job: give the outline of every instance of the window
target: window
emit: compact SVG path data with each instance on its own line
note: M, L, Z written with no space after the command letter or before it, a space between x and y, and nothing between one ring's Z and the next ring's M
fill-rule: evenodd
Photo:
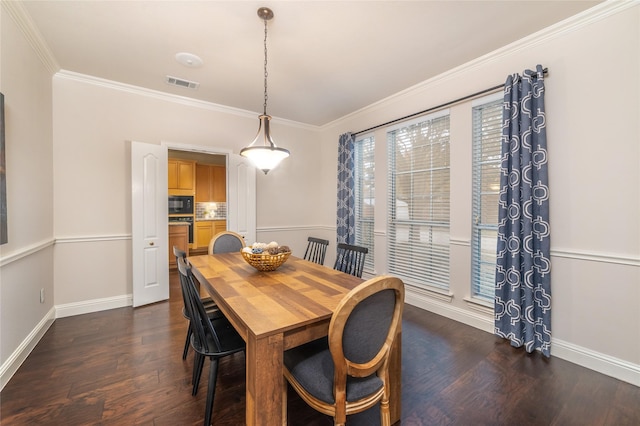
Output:
M498 203L500 187L502 113L502 103L501 94L499 99L495 100L495 95L492 100L484 99L484 103L474 106L472 111L473 141L473 180L472 225L472 295L477 298L493 302L494 296L498 219Z
M388 205L388 257L390 273L396 275L409 284L435 287L447 290L449 285L450 177L449 121L449 111L442 111L390 129L387 134L389 166Z
M374 173L375 169L374 154L374 139L372 135L368 137L359 137L355 142L354 147L354 151L355 217L355 244L361 246L368 248L369 252L365 257L364 270L373 273L374 271L374 214L375 190Z

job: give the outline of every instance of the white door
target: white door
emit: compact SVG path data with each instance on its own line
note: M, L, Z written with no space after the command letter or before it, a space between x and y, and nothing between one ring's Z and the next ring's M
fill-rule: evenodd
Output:
M131 146L132 206L132 258L133 280L133 307L169 299L168 251L168 243L167 148L163 146L136 142L132 142Z
M244 157L230 153L228 159L227 175L228 189L227 223L228 229L238 233L245 238L245 243L249 245L256 241L256 168Z

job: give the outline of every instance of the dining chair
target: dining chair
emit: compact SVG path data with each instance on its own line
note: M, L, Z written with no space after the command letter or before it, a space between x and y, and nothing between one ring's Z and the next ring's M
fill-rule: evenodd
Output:
M290 383L292 387L309 406L322 413L334 417L334 425L345 425L347 415L359 413L380 403L381 425L390 426L389 400L390 396L389 373L389 361L391 350L401 322L404 300L404 284L399 278L382 276L365 281L349 292L341 301L332 316L327 337L284 351L284 375L286 379L283 391L283 400L286 404L287 389L286 382Z
M232 231L223 231L213 236L213 237L210 241L208 248L208 254L239 252L245 247L244 237L241 235Z
M223 315L215 302L209 297L203 297L201 301L209 317L214 318ZM190 324L187 328L187 332L182 358L184 361L187 356L190 344L191 333L191 328ZM186 252L173 245L173 251L177 264L179 259L183 259L186 263ZM186 296L183 290L181 291L183 298L183 304L182 313L184 318L190 322L191 318L188 313Z
M362 277L363 268L366 255L368 252L368 248L359 246L342 243L338 243L337 248L337 253L335 263L333 269L341 271L357 277Z
M207 395L205 409L204 425L209 426L211 423L219 359L245 350L245 343L242 338L233 327L226 317L222 316L212 319L208 316L195 287L193 274L190 267L184 259L178 259L178 267L181 278L181 284L183 291L187 296L187 306L191 319L190 324L192 331L190 343L196 354L194 361L194 369L192 378L193 384L192 394L196 396L205 358L209 358L210 362Z
M304 255L304 259L318 264L323 265L327 248L330 242L327 240L314 237L308 237L308 244Z

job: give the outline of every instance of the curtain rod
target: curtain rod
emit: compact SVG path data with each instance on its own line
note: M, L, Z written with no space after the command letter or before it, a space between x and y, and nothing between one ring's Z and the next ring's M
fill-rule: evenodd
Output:
M479 96L496 90L500 88L504 87L504 83L503 83L463 97L447 102L437 106L433 107L399 118L374 126L367 129L352 133L356 135L364 133L402 121L427 113L436 110ZM548 68L544 68L543 71L544 75L548 74Z

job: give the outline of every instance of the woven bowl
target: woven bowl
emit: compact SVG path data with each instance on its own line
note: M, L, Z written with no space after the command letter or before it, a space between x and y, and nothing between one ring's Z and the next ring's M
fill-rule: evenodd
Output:
M291 254L291 252L286 252L273 255L267 253L255 254L242 251L242 255L245 261L249 264L255 268L260 271L273 271L285 263L288 258Z

